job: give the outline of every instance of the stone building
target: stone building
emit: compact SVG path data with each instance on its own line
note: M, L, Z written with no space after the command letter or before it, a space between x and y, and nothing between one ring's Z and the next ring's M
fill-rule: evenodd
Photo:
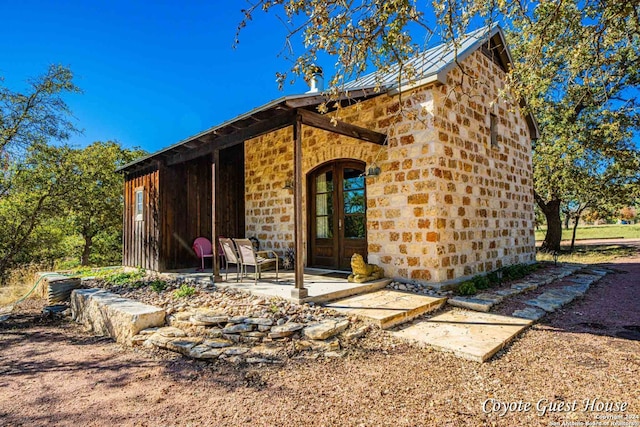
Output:
M121 168L125 175L124 265L160 270L199 265L189 246L197 236L257 237L262 247L283 254L287 248L296 248L299 278L303 266L345 270L354 251L384 268L386 276L401 280L434 283L454 282L511 264L533 262L535 254L531 140L537 138L536 120L521 111L519 102L509 102L504 83L511 58L501 29L495 25L466 35L455 51L442 44L412 59L417 77L410 82L398 82L396 73L367 75L346 85L337 102L328 103L329 111L323 115L316 113L327 97L319 90L281 98Z

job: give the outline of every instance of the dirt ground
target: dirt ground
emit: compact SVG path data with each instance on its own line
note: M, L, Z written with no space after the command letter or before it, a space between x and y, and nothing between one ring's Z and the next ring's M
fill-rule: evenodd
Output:
M640 425L640 255L608 265L617 271L595 284L584 298L543 319L487 364L469 362L447 354L412 347L377 332L366 338L344 358L327 360L289 360L273 366L234 366L224 362L208 363L190 361L172 354L128 349L105 339L92 337L72 322L43 318L33 301L0 327L0 426L68 425L73 426L380 426L511 426L578 425ZM608 403L613 412L598 411L600 403Z

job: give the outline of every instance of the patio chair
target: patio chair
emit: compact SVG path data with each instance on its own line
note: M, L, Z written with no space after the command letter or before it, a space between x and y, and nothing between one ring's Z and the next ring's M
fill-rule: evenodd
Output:
M239 257L237 252L236 247L232 239L220 237L219 239L220 245L224 254L225 266L225 281L228 281L229 264L235 264L237 267L237 276L236 281L239 281L242 270L242 264Z
M250 239L234 239L242 263L242 267L244 270L244 274L247 275L247 266L253 266L255 270L254 273L254 285L257 285L257 281L261 274L262 269L265 265L269 265L275 262L276 274L276 282L278 279L278 257L276 253L272 251L263 251L255 252L253 244ZM273 254L276 258L268 258L268 254Z
M201 261L201 269L198 270L203 272L205 268L204 261L205 258L213 258L212 244L207 238L203 237L197 237L194 242L192 248L197 256Z
M224 239L226 237L222 236L218 236L217 243L218 241L218 249L219 265L221 269L224 264L225 266L225 256L223 248L221 242L220 244L220 239Z

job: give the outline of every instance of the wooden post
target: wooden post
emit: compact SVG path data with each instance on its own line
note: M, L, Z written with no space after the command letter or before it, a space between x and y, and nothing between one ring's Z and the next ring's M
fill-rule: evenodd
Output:
M308 297L308 291L304 286L304 249L302 223L303 218L302 207L302 188L303 184L302 175L302 143L301 118L298 114L295 119L293 130L294 148L294 196L293 200L294 210L294 228L295 250L295 286L292 290L292 297L300 301Z
M219 246L217 240L216 213L216 186L219 180L218 171L219 173L219 150L215 148L212 154L211 196L211 207L212 211L211 216L211 232L212 236L211 240L212 244L212 276L214 283L222 280L219 271Z

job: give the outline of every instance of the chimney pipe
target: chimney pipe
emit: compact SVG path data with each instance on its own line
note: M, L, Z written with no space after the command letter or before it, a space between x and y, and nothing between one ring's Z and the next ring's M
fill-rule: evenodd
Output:
M324 89L324 82L322 68L316 65L312 65L312 73L311 77L308 81L309 86L310 90L305 93L309 94L314 93L321 93Z

